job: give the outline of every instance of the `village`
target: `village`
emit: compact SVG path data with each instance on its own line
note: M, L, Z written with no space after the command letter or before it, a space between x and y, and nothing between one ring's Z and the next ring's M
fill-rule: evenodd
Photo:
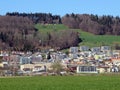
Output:
M53 49L49 49L44 51L32 53L33 52L20 52L14 51L10 52L6 51L1 51L0 54L0 76L13 76L18 75L22 76L27 75L40 75L44 74L51 75L58 73L53 70L53 69L52 65L56 63L54 62L59 62L62 67L63 68L59 70L60 75L70 73L80 74L87 73L85 74L93 73L97 74L102 73L119 73L120 71L120 50L112 50L110 46L106 46L96 47L89 48L88 46L81 46L79 47L71 47L69 48L69 52L66 53L61 51L56 51ZM53 68L57 68L57 65L56 67Z

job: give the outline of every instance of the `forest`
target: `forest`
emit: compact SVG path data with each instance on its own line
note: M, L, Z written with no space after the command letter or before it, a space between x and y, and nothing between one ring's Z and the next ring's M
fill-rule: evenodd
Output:
M90 14L92 15L86 14L73 14L75 13L69 14L64 15L66 16L61 17L58 15L53 15L50 13L21 13L15 12L9 13L9 12L5 14L7 15L1 16L0 17L0 50L4 50L29 51L35 51L45 47L55 48L55 49L59 50L68 48L72 46L76 46L82 41L80 37L80 33L76 32L75 29L80 29L84 31L92 33L96 35L120 35L120 17L117 16L115 17L109 15L107 16L105 15L101 16ZM40 32L35 26L37 24L45 25L54 24L52 25L59 24L63 24L68 27L69 27L68 30L53 31L45 33Z
M61 17L58 15L53 15L50 13L21 13L15 12L9 13L10 12L6 13L6 16L13 16L22 17L26 17L33 21L33 23L38 24L36 23L47 24L61 24Z
M92 15L86 14L77 14L71 13L73 14L67 14L63 17L62 18L62 23L70 28L75 28L79 29L78 28L84 31L92 33L96 35L120 35L120 17L117 16L115 17L109 15L105 16L107 15L100 16L91 14Z
M52 32L42 33L38 30L35 28L35 24L32 20L27 17L19 16L11 16L8 15L4 16L0 16L0 50L8 50L25 51L35 51L40 50L40 49L45 47L54 48L58 50L67 48L71 46L75 46L79 44L80 40L79 38L79 34L76 32L72 30L68 30Z

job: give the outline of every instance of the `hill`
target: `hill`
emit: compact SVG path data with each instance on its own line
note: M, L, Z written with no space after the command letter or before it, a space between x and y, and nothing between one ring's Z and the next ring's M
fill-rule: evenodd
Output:
M63 28L65 29L67 28L60 26L62 25L57 25L57 27L53 26L56 24L52 24L52 26L48 24L42 24L44 25L39 27L39 25L34 26L34 24L32 20L27 17L17 16L0 16L0 50L7 50L24 51L37 51L47 47L48 48L62 49L69 48L71 46L75 46L79 44L79 42L80 42L78 33L72 30L63 30ZM42 32L38 31L35 27L41 28L44 31ZM51 28L54 27L53 31L50 30L49 29ZM45 32L47 33L42 33ZM48 31L49 30L49 33ZM60 31L61 30L63 31Z
M95 46L108 45L112 46L113 48L116 44L120 44L120 36L108 35L95 35L91 33L83 31L84 30L78 29L70 29L66 26L62 24L57 24L53 25L53 24L46 25L36 24L35 26L39 31L44 33L49 32L55 31L68 30L73 30L80 33L79 34L79 35L82 40L82 42L78 45L87 45L91 47Z
M82 14L77 14L71 13L73 14L66 14L66 15L62 17L62 23L70 28L78 28L87 32L94 33L92 34L99 35L120 35L120 18L118 16L114 17L109 15L105 16L107 15L100 16L96 15Z
M50 47L61 50L61 49L65 49L70 47L73 46L77 46L81 40L79 37L79 34L74 30L70 29L65 26L61 24L36 24L35 27L36 28L38 29L39 33L38 33L40 37L41 42L41 46L45 46Z
M94 15L84 14L73 14L75 13L69 14L64 15L66 16L61 17L58 15L53 15L49 13L20 13L15 12L11 13L7 13L6 16L1 16L0 21L1 21L0 30L0 49L6 50L4 49L19 50L37 50L40 48L49 47L63 49L69 48L69 47L78 45L86 45L92 47L94 46L109 45L118 49L120 49L120 19L118 16L114 17L109 15L107 16L103 15L103 16Z
M35 30L34 25L32 21L26 17L9 16L0 16L0 50L25 50L23 51L28 50L30 50L36 47L37 44L37 40L36 42L34 35L36 32L36 28ZM34 44L31 44L32 43Z
M53 15L50 13L19 13L17 12L9 13L10 12L6 13L6 16L10 16L25 17L29 18L34 24L39 24L37 23L44 24L64 24L64 25L69 27L70 28L77 29L75 28L79 29L84 30L84 31L92 33L96 35L120 35L120 17L118 16L115 17L110 15L104 15L100 16L91 14L92 15L88 14L73 14L75 13L69 14L64 15L66 16L61 17L58 15Z

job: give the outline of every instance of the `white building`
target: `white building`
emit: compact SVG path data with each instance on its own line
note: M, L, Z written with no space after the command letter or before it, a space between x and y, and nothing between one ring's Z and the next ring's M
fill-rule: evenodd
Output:
M77 66L77 73L98 73L96 67L97 66L93 66L83 65L81 66Z

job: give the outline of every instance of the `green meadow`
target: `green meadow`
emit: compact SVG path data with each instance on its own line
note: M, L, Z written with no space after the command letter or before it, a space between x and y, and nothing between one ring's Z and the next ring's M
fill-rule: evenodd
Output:
M106 35L96 35L86 32L83 31L79 29L72 29L80 33L80 37L82 40L82 42L78 45L86 45L91 47L104 45L108 45L114 47L115 44L119 44L120 46L120 36ZM43 33L55 31L64 30L70 30L70 29L62 24L58 24L52 25L54 24L42 25L38 24L34 26L39 30L39 31Z
M101 75L95 75L91 76L87 75L89 76L85 75L87 76L50 76L44 77L46 76L29 77L14 77L0 78L0 90L120 90L119 87L120 89L120 76L118 75L113 75L115 76L109 75L105 75L107 76Z
M67 27L62 24L46 24L40 25L42 24L36 24L35 27L41 32L48 32L55 31L64 30L68 30L68 27Z
M87 45L92 47L95 46L108 45L113 47L115 44L120 44L120 36L106 35L94 35L90 33L81 31L82 30L78 30L80 33L80 37L82 38L83 42L79 44L82 45Z

